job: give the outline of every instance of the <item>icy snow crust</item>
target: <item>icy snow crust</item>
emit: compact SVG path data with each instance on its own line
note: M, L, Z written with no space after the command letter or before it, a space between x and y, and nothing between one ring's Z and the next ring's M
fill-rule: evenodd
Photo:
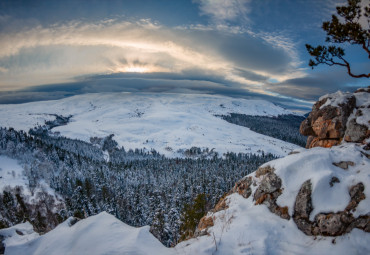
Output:
M83 220L70 227L69 220L50 232L40 237L33 236L33 240L13 240L14 236L6 239L7 246L6 254L101 254L195 254L199 255L222 254L270 254L274 255L297 254L346 254L370 254L370 234L358 229L354 229L348 234L334 238L318 236L318 237L307 236L299 230L293 220L285 220L271 213L265 205L256 205L252 195L247 200L235 192L227 197L228 209L207 215L214 218L214 226L207 229L210 234L179 243L175 248L164 248L149 232L149 227L135 228L126 225L107 213L103 213ZM370 182L370 160L363 156L361 148L355 144L344 144L330 149L320 148L314 148L309 150L301 149L298 153L267 163L275 168L275 173L282 179L283 193L279 198L279 204L289 206L290 214L297 194L304 181L311 179L313 186L312 200L314 209L313 215L320 212L343 210L349 201L348 188L361 181L365 186L366 199L360 202L355 216L369 213L370 205L370 190L368 186ZM332 163L349 160L356 164L346 170L332 165ZM341 181L330 188L329 184L331 176L335 176ZM254 193L257 186L251 185ZM254 173L250 176L255 177Z
M67 137L80 139L88 142L91 137L105 137L111 134L115 135L113 139L126 149L145 148L149 150L152 148L169 157L182 156L176 152L180 149L184 150L195 146L203 148L215 149L218 153L234 152L255 153L261 150L282 156L298 146L256 133L247 128L229 123L214 115L225 115L231 113L238 113L250 115L273 116L293 113L269 102L261 100L251 100L239 99L221 96L190 94L164 94L128 93L102 93L81 95L54 101L46 101L15 105L0 105L0 126L12 127L16 129L28 130L38 124L43 125L45 120L54 120L53 114L66 116L73 115L72 121L65 126L60 126L52 129Z

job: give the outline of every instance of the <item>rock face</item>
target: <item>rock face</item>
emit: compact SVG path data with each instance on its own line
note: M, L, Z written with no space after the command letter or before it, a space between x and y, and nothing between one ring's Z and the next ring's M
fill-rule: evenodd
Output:
M370 137L370 133L369 128L370 124L369 120L370 106L370 86L367 88L360 89L353 93L343 93L339 92L321 97L318 102L315 103L309 116L301 123L300 132L303 135L308 136L306 148L318 147L331 147L339 144L344 140L348 142L365 143L365 140Z

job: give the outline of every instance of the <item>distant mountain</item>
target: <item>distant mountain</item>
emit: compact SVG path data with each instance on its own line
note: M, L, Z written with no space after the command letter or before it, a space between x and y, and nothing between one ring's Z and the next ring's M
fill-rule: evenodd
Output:
M0 126L13 128L26 131L38 125L43 125L47 122L53 131L70 138L79 139L89 142L91 137L103 138L114 133L114 140L126 149L146 148L149 152L151 148L169 157L175 157L183 155L184 151L193 147L207 148L212 149L221 154L228 152L256 153L262 151L280 156L285 155L298 146L256 133L247 128L230 124L216 115L227 115L231 113L260 116L275 116L293 113L267 101L239 99L221 96L190 94L168 94L108 93L106 94L87 94L54 101L46 101L15 105L0 105ZM58 122L64 124L58 126Z

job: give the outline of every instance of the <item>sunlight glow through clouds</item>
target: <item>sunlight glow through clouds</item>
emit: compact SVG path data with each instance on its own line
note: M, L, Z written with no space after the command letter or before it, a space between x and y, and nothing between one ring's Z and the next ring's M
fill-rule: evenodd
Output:
M129 72L140 73L151 72L148 68L144 67L130 66L132 67L127 67L121 68L121 70L118 69L118 71L123 72Z
M249 77L241 76L237 70L244 70L251 73L268 77L273 77L281 81L289 78L303 76L302 72L295 72L294 46L290 43L287 51L287 44L273 42L255 34L228 32L224 25L221 31L218 27L210 26L209 31L200 31L191 27L175 28L161 26L148 20L132 22L128 21L109 20L92 23L85 23L78 21L47 26L37 26L30 29L18 31L2 36L0 31L0 68L16 70L15 72L0 73L0 90L10 84L14 84L14 88L21 88L27 85L34 85L69 82L74 77L88 75L118 73L165 73L180 74L194 69L198 73L210 76L221 76L230 83L236 83L248 91L257 91L263 94L269 94L261 88L262 82ZM282 55L291 60L291 64L285 62L281 71L272 70L264 67L261 61L278 61ZM253 48L263 53L267 50L265 56L260 56L256 60ZM230 41L237 41L239 49L232 46L228 46ZM260 42L260 46L251 46L252 50L245 44ZM253 68L255 60L259 61L261 67ZM241 66L240 59L246 63L250 62L249 66ZM227 54L231 49L237 60ZM43 55L48 56L48 63L43 62ZM33 52L38 48L37 59ZM203 33L203 37L199 37L199 32ZM4 63L8 65L2 67Z

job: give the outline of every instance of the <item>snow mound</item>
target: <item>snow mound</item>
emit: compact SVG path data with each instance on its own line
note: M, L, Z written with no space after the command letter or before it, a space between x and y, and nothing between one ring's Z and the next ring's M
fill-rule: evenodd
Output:
M165 247L153 236L149 233L149 227L136 228L126 225L108 213L103 212L95 216L92 216L86 219L71 225L71 218L58 226L58 227L44 235L33 239L27 242L17 242L13 241L14 237L6 240L6 254L16 254L20 255L25 254L29 255L34 254L40 255L81 254L91 255L114 254L164 254L172 254L171 250Z
M37 102L15 105L0 105L0 126L13 128L27 131L38 124L43 125L45 121L53 120L55 114L65 116L73 116L67 125L57 127L52 129L67 137L79 139L89 143L91 137L105 137L112 134L119 145L127 149L144 148L148 150L153 149L169 157L181 156L181 151L195 147L214 149L220 154L228 152L257 153L262 150L280 156L285 155L298 146L256 133L247 128L229 123L214 115L226 115L230 113L265 116L274 116L293 113L267 101L239 99L222 96L189 94L169 94L123 93L101 93L81 95L60 100Z

